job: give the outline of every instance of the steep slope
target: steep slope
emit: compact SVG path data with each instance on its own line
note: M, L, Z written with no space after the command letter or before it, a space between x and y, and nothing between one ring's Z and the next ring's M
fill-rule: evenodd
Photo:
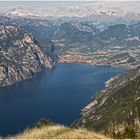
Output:
M97 94L93 99L93 101L87 106L82 110L82 115L81 119L75 122L73 126L93 129L98 131L102 131L106 133L110 133L114 134L123 133L127 127L134 129L137 133L140 129L140 69L138 68L127 73L113 78L109 81L108 81L106 85L106 89Z
M140 23L135 24L130 26L128 26L124 24L119 24L108 27L109 28L100 33L99 38L104 41L105 41L105 45L109 45L113 47L115 46L113 45L117 45L127 47L133 47L133 48L139 45L140 43L140 35L139 31Z
M62 49L64 46L64 50L68 50L70 48L76 47L84 44L85 45L91 44L91 40L92 42L96 34L98 34L100 32L97 28L92 25L92 23L87 23L75 21L70 21L72 22L66 22L62 24L61 25L55 33L53 37L52 38L52 39L57 47L61 47Z
M44 124L46 125L42 125L39 127L35 127L31 129L27 129L23 132L20 134L15 135L17 136L10 137L10 139L84 139L82 138L87 139L104 139L108 137L105 137L105 136L98 133L92 132L94 131L89 131L86 129L73 129L68 127L62 126L64 125L52 124Z
M72 21L74 22L66 22L61 25L57 31L54 37L56 39L60 39L58 40L65 39L69 42L88 42L92 40L93 40L94 36L100 31L91 24L87 23L82 23L81 21L81 23L77 21Z
M52 53L54 50L54 46L50 39L53 34L57 28L57 27L54 22L43 19L38 19L26 18L20 17L12 18L4 16L0 16L0 25L11 26L19 26L23 28L25 30L31 33L32 33L35 38L35 39L41 46L41 47L45 48L46 52L47 53L51 56L54 57L56 56Z
M55 62L53 59L53 58L46 54L46 53L45 49L41 48L34 38L32 34L28 32L27 32L20 27L12 26L5 26L1 25L0 28L0 87L1 87L13 84L18 81L20 81L32 77L35 73L47 68L49 69L53 66Z

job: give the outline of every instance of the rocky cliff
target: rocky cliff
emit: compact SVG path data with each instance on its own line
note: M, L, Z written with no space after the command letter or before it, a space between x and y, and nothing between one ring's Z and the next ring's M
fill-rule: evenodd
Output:
M73 124L73 126L86 128L93 129L97 131L102 131L106 133L118 134L124 133L125 129L128 127L134 129L137 133L140 129L140 68L137 68L126 73L115 77L110 80L106 83L106 89L98 93L97 94L93 99L91 103L85 107L82 111L82 117L77 121Z
M11 85L18 81L24 80L30 78L36 73L41 71L44 69L49 69L55 64L55 60L53 58L51 54L46 53L46 50L39 45L32 34L26 31L20 27L18 26L8 26L1 25L0 28L0 87ZM48 47L53 47L49 45ZM50 53L53 53L53 49L52 52Z

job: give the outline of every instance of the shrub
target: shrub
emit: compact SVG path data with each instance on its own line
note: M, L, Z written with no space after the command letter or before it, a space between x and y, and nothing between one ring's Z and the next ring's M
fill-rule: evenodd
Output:
M130 127L126 127L124 133L123 134L123 138L133 138L133 139L137 137L136 133L134 129Z
M54 124L54 123L47 119L41 119L36 123L34 125L35 127L40 128L43 126L49 126Z
M132 138L133 139L137 138L137 137L136 133L134 129L130 127L126 127L124 131L125 132L119 132L115 133L115 132L112 133L112 137L116 139L127 139L128 137L128 139Z

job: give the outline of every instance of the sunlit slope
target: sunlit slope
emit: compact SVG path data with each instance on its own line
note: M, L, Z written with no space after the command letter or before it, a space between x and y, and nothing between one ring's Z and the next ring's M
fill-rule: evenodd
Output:
M52 138L59 139L63 139L61 138L66 139L84 139L82 138L87 139L102 139L106 138L106 137L98 133L92 132L93 131L89 131L86 129L74 129L67 127L66 127L62 125L48 124L50 125L43 125L39 127L37 127L37 126L31 129L27 129L23 132L19 134L15 135L17 136L10 137L10 139L51 139L49 138L54 139Z

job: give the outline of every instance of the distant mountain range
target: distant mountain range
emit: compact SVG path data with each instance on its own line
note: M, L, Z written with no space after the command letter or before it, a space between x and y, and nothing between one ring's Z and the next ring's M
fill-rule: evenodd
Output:
M6 16L10 16L37 17L35 16L42 17L46 17L50 16L55 18L60 17L91 17L95 19L95 20L104 19L112 20L113 17L122 17L134 19L139 19L140 16L139 7L138 8L139 3L138 1L134 3L135 2L127 1L129 2L118 1L114 2L108 1L105 2L101 1L97 2L99 1L89 1L83 2L85 1L75 2L65 2L65 1L60 3L56 1L57 2L33 2L35 3L27 2L17 2L13 4L9 2L9 5L4 3L1 4L5 7L3 9L2 5L0 9L1 14L5 14Z

